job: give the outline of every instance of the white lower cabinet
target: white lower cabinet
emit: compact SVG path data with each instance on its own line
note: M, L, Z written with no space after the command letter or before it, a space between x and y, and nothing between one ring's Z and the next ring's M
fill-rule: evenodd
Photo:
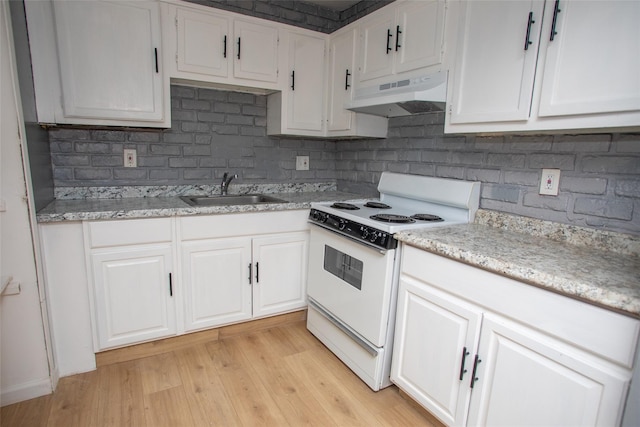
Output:
M268 212L171 218L89 221L83 223L86 273L93 337L93 350L100 351L204 329L302 309L306 307L306 287L308 240L307 210ZM47 266L48 282L63 283L67 273L53 266ZM55 247L55 242L47 241L47 247ZM56 258L45 253L45 258Z
M307 258L309 242L309 232L286 233L253 239L252 245L254 266L253 291L253 317L261 317L298 309L306 307Z
M144 245L128 247L117 247L92 251L91 258L96 303L95 312L97 325L99 348L104 349L174 335L176 331L175 307L172 286L172 244L159 245Z
M182 242L183 283L185 291L185 330L196 330L271 315L306 307L306 274L308 239L308 232L280 234L256 238L246 237L212 239Z
M184 327L187 332L306 308L306 290L308 235L306 220L309 211L276 212L180 218L182 282L184 290Z
M146 219L88 222L84 224L87 267L90 292L92 296L96 348L101 350L173 335L177 333L173 275L173 221L167 217L158 219Z
M399 292L394 351L391 379L403 390L447 425L620 425L626 396L632 374L634 355L640 327L640 321L480 270L415 248L405 247Z

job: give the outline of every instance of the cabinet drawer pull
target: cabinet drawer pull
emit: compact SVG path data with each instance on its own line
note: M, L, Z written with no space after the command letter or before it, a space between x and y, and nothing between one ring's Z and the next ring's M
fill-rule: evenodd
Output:
M478 377L476 377L476 373L478 364L481 363L481 360L478 355L476 355L474 360L474 364L472 372L472 375L470 383L470 388L472 388L473 390L474 384L478 379Z
M530 40L531 27L533 23L536 23L533 19L533 12L529 12L527 28L525 40L524 49L526 51L532 43Z
M256 262L256 284L259 283L259 264L260 263Z
M252 264L250 263L248 267L249 271L249 276L248 278L250 286L252 283Z
M386 50L386 54L388 54L392 49L390 46L390 40L393 36L390 29L388 29L387 32L387 41Z
M292 83L291 86L292 91L296 90L295 89L295 70L293 70L291 74Z
M227 35L225 35L223 41L223 58L227 58Z
M173 295L172 284L172 273L169 273L169 289L170 297L174 296Z
M238 41L237 46L238 44L237 55L237 56L238 61L241 57L241 39L242 38L238 37Z
M396 30L396 38L395 47L395 51L399 51L397 50L402 46L399 44L400 38L399 40L399 35L402 34L402 31L400 31L400 27L401 26L397 25Z
M159 73L158 56L158 49L156 48L154 48L155 66L155 72L158 73Z
M557 35L556 28L558 13L562 11L559 7L560 0L556 0L555 3L552 22L551 30L550 35L550 41L554 41L555 35Z
M345 90L348 90L349 86L350 88L351 86L349 83L349 78L351 75L351 74L347 68L345 76Z
M464 347L462 353L462 359L460 369L459 380L462 381L464 375L467 371L465 368L465 364L466 356L470 355L469 354L466 347Z

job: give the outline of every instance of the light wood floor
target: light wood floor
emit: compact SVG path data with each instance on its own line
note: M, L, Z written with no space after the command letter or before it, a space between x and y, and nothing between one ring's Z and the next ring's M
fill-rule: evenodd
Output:
M92 372L62 378L54 394L4 407L1 412L1 426L119 426L272 426L435 426L436 422L402 396L394 385L376 393L370 389L306 330L304 321L297 322L196 344L153 356L102 366Z

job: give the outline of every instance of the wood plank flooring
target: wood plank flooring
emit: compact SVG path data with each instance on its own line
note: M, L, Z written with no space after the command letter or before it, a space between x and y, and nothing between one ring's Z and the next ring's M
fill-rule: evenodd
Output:
M1 412L0 425L8 427L19 426L62 426L66 427L115 426L157 427L166 426L418 426L437 426L438 422L402 396L394 385L375 394L337 358L306 330L304 320L291 323L229 336L172 350L152 356L99 366L96 371L62 378L54 394L4 407Z

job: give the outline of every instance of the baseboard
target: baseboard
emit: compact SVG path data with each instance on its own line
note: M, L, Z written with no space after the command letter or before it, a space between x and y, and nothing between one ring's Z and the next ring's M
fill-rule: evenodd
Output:
M2 390L0 398L0 406L4 406L35 398L46 395L51 394L53 390L50 377L45 379L36 380L10 387Z
M230 325L153 341L96 353L96 367L105 366L170 352L182 348L207 342L215 341L238 335L279 326L290 323L306 320L306 309L298 311Z

